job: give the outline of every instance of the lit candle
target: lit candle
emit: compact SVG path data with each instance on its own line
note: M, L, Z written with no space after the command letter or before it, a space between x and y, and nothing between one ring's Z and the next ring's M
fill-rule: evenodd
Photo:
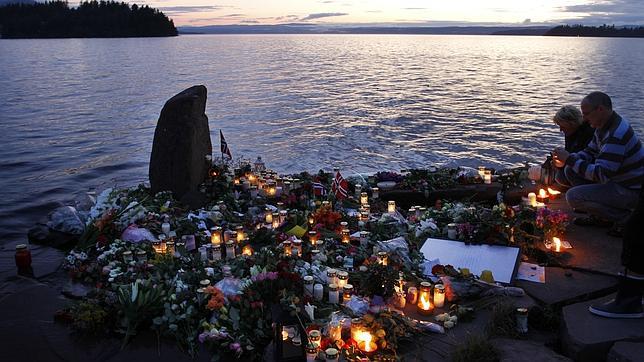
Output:
M221 227L214 227L212 228L211 229L211 244L215 245L216 244L221 244L222 240L221 239Z
M314 217L311 213L308 217L308 221L309 227L312 227L313 226L315 222L315 218Z
M491 174L485 174L484 177L484 184L491 184L492 180L492 178Z
M388 253L384 251L381 251L377 253L377 259L378 263L384 266L387 266L388 264Z
M309 231L308 232L308 237L311 244L314 248L316 246L318 239L317 231L311 230Z
M555 237L553 237L553 243L555 252L561 252L561 240L559 238Z
M546 203L549 201L549 195L545 189L540 189L537 198L538 201L545 204Z
M396 212L396 205L395 201L391 200L392 201L388 201L388 208L387 210L389 214L395 214Z
M480 177L483 177L485 175L486 167L484 166L478 166L478 173Z
M253 252L253 250L251 246L249 245L245 245L242 250L242 254L246 256L252 256Z
M275 229L279 228L280 225L279 218L273 217L272 224L273 225L271 225L273 229Z
M284 328L281 333L282 335L282 340L284 341L288 340L288 330L287 332Z
M329 284L328 287L328 302L332 304L338 304L339 302L339 293L338 288L336 284Z
M437 284L434 288L434 294L433 298L435 307L440 308L444 307L445 295L445 289L443 285L441 284Z
M348 229L342 229L341 234L341 239L342 243L349 243L350 241L350 230Z
M556 199L561 193L560 191L552 189L553 188L548 188L548 192L551 199Z
M349 277L348 272L344 271L338 271L337 274L337 283L339 288L344 288L344 286L348 284L348 279Z
M243 226L242 227L241 225L236 227L236 238L238 243L243 241L246 237Z
M328 326L328 331L329 339L334 342L342 339L341 334L342 330L342 326L340 322L330 322Z
M418 298L417 309L419 313L424 315L428 315L432 313L434 307L430 299L431 295L430 296L431 290L431 284L428 282L421 282Z
M265 211L265 223L270 224L274 223L273 222L273 214L271 210L272 209L266 208Z
M532 192L528 194L529 204L530 206L535 207L537 206L537 202L536 195L534 192Z
M357 341L360 335L360 334L363 330L363 322L361 318L353 318L351 321L351 328L350 333L351 331L351 338L356 341Z
M349 284L347 284L342 287L343 293L343 303L346 303L350 301L353 294L353 285Z
M292 244L290 240L286 240L281 244L283 245L284 253L287 256L291 256L292 254Z
M368 203L368 194L365 192L361 192L360 195L360 204L363 205L367 205Z
M370 332L365 331L361 332L360 332L358 344L359 349L365 353L369 353L373 352L377 350L377 346L375 342L373 341L373 337Z

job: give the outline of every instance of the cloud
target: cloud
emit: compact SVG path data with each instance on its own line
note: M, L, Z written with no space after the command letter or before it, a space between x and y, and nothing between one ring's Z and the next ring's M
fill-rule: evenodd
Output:
M240 21L240 24L256 24L261 23L257 20L253 20L247 19L248 20L244 20Z
M169 6L167 7L158 7L158 9L166 13L175 15L180 14L192 13L197 12L207 12L222 9L222 6Z
M638 0L592 0L585 4L572 5L559 8L561 12L573 15L570 19L563 19L567 23L572 22L588 24L617 23L631 23L644 24L644 1Z
M530 18L526 18L522 23L522 24L527 25L532 23L531 19Z
M245 16L245 14L235 13L236 14L232 14L222 15L222 17L229 17L227 18L236 17L241 17Z
M306 21L324 18L331 17L345 16L349 14L347 13L313 13L299 20L302 21Z

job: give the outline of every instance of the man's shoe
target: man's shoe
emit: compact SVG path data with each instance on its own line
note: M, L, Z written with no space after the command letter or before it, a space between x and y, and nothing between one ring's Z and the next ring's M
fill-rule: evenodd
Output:
M642 296L635 296L633 297L623 298L619 299L617 298L603 304L589 306L589 311L593 314L608 318L644 318L644 312L642 306Z
M609 221L603 220L593 216L588 216L590 217L579 217L575 218L573 222L575 225L584 226L609 227L613 225L613 223Z

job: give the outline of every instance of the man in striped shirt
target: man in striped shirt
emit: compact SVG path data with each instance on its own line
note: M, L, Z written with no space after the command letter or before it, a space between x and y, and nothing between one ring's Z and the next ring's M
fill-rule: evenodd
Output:
M601 92L592 92L582 100L581 108L584 119L595 129L593 138L584 150L576 153L570 153L562 148L557 148L553 153L555 166L564 168L565 181L572 187L565 195L570 207L587 212L596 219L612 222L618 227L626 221L636 206L644 175L644 150L633 129L625 119L613 111L611 97Z

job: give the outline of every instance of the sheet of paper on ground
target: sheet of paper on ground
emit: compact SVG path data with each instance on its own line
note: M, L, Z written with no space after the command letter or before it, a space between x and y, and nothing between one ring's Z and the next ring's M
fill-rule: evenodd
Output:
M518 269L516 279L530 281L532 282L545 283L545 267L530 263L521 262Z
M476 245L468 244L458 241L428 238L422 247L421 251L426 259L430 260L439 259L442 265L451 265L457 268L468 268L472 274L480 275L483 270L488 270L492 271L495 281L506 283L511 283L519 255L519 248L493 245Z

